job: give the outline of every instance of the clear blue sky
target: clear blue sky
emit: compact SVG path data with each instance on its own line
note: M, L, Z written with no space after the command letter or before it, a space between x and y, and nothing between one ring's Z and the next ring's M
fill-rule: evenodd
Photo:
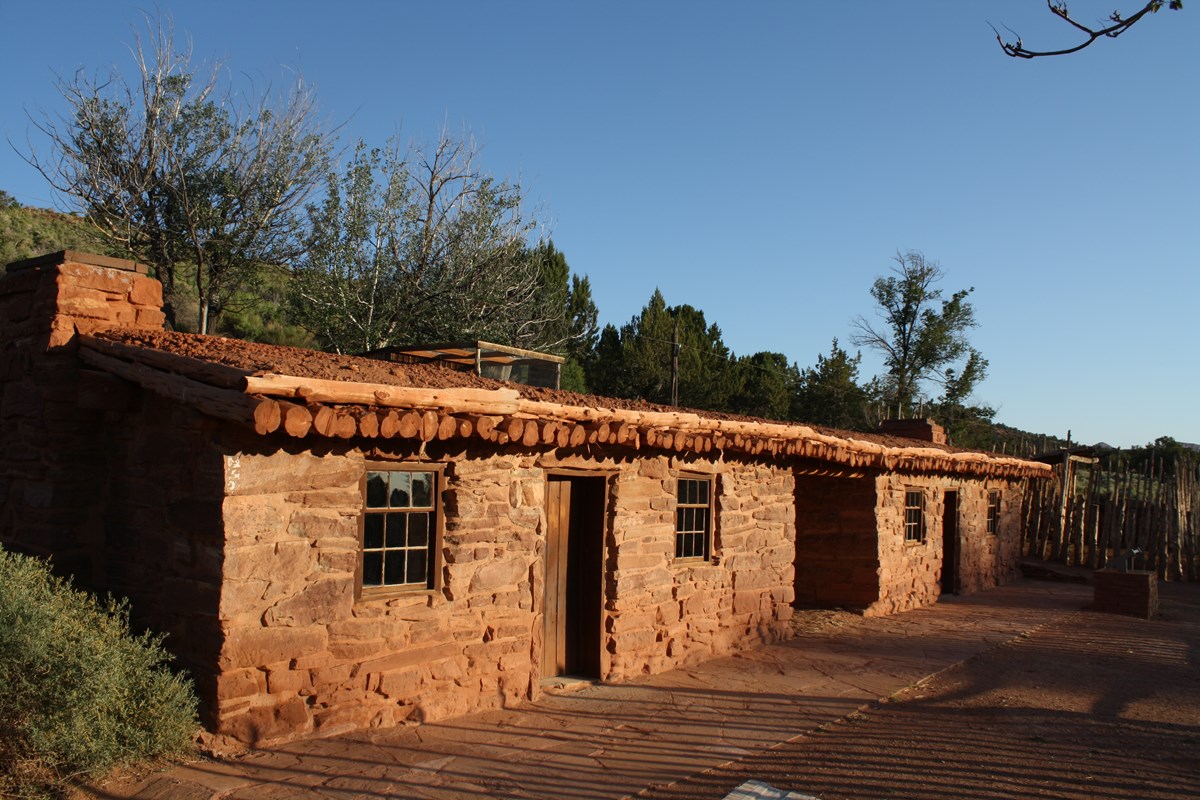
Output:
M1033 431L1128 446L1164 435L1200 443L1196 318L1200 310L1200 8L1159 12L1122 36L1070 57L1023 62L1002 56L987 22L1019 30L1029 45L1059 46L1072 36L1037 0L844 0L835 3L429 2L161 2L202 58L217 57L261 85L298 65L347 143L359 138L381 145L391 133L431 140L442 125L470 129L482 145L485 169L521 181L575 272L589 274L603 321L621 324L637 313L657 286L670 303L700 307L739 355L773 349L808 367L836 336L848 345L852 316L871 313L870 283L890 268L896 250L919 249L944 267L947 290L971 286L980 324L972 339L991 364L976 398L999 407L998 421ZM126 49L146 2L0 2L0 132L23 147L30 129L25 113L57 109L52 73L130 64ZM28 205L55 205L42 179L5 146L0 147L0 186ZM1140 0L1074 0L1071 12L1089 20L1141 6ZM866 377L880 369L875 357L864 355Z

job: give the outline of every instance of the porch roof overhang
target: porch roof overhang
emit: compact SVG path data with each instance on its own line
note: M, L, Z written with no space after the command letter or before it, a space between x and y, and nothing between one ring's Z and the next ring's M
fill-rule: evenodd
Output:
M828 430L801 424L735 418L703 412L636 408L622 401L543 390L537 393L475 378L477 385L444 388L291 375L205 358L196 358L144 339L124 340L120 330L79 338L79 353L83 362L210 415L251 429L262 435L283 435L298 439L408 439L428 441L472 438L499 446L517 444L532 448L576 448L588 445L700 455L727 453L779 462L794 461L810 469L815 462L836 465L841 473L864 474L868 471L933 472L967 476L1015 478L1052 476L1053 466L1028 460L887 437ZM348 359L315 352L305 358Z

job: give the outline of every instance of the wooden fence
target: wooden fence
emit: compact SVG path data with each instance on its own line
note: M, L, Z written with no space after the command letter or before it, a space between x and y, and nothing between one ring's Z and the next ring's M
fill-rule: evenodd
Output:
M1109 566L1154 570L1162 580L1200 581L1197 553L1200 548L1200 460L1191 456L1168 457L1143 450L1137 456L1118 452L1095 458L1064 453L1058 479L1032 480L1022 509L1025 555L1071 566L1084 566L1097 569Z

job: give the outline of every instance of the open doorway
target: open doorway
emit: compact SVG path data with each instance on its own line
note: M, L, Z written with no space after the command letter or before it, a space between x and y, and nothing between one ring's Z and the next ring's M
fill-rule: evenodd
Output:
M541 673L543 678L566 676L596 678L600 676L601 632L606 485L605 477L563 475L549 475L547 485L547 536L543 647Z
M941 594L957 594L959 590L959 572L960 546L958 530L958 491L945 491L944 496L944 503L942 519L943 543L941 586Z

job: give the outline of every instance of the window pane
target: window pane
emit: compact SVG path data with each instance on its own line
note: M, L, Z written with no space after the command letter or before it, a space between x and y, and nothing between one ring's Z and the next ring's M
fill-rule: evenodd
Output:
M388 474L380 472L370 472L367 474L366 489L366 506L369 508L384 508L387 504L387 486Z
M410 500L411 496L410 481L411 473L405 472L390 472L391 482L391 489L390 504L392 508L406 508L411 506Z
M434 473L411 473L412 487L412 506L425 508L432 507L433 503L433 485Z
M386 515L387 519L386 529L386 544L387 548L401 547L405 546L405 531L407 514L402 513L390 513Z
M431 519L431 513L427 512L417 512L408 514L408 539L407 544L410 547L425 546L429 543L429 531Z
M696 481L697 489L698 503L703 504L707 504L709 501L709 481Z
M427 583L427 574L426 570L428 554L426 550L419 549L408 551L407 574L406 582L412 584L422 584Z
M364 547L370 549L383 547L383 540L384 514L369 513L364 515Z
M694 529L698 532L707 532L709 528L708 520L709 510L705 508L703 509L695 509L696 517L696 525Z
M382 584L382 572L383 552L365 552L363 555L363 586L377 586Z
M384 575L384 583L387 585L404 584L406 550L386 551L386 557Z

